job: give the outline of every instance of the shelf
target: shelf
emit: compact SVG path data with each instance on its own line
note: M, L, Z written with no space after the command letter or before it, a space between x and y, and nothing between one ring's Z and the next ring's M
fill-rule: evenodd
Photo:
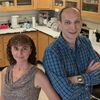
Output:
M67 1L70 2L79 2L76 0L66 0L67 3Z
M83 4L94 5L98 5L98 3L87 2L83 2Z

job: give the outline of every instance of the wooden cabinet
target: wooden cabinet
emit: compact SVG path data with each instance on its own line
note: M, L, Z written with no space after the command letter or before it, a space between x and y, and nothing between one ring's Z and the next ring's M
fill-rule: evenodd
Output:
M3 44L3 40L1 35L0 38L0 67L4 65L4 57Z
M16 5L18 10L33 10L34 8L34 1L36 0L16 0Z
M45 49L48 45L49 43L48 39L48 35L45 34L41 32L38 32L38 60L41 60L41 62L44 54Z
M30 32L26 32L25 34L29 36L31 39L32 37L32 39L34 42L37 50L37 32L32 32L34 31Z
M59 9L60 10L65 7L65 0L53 0L52 9L54 10Z
M34 9L34 0L0 0L0 11L10 11L23 10L30 10Z
M82 16L88 17L91 18L100 19L100 0L82 0L81 3L82 7L81 10Z
M44 52L46 48L49 44L55 40L56 39L44 33L40 32L38 32L38 60L42 61L44 54Z
M4 52L4 66L8 66L9 64L8 60L7 59L7 54L6 50L9 39L15 35L17 34L6 34L4 35L3 36L3 40Z
M40 9L50 10L52 7L52 0L35 0L34 4L35 2L35 9L39 9L42 10Z
M48 40L49 38L48 42L49 40L49 44L53 42L53 41L57 39L55 38L54 38L50 36L49 36Z
M57 9L56 8L60 10L65 7L75 7L80 9L81 5L80 7L81 2L80 1L82 0L53 0L53 9Z
M66 7L73 7L81 9L80 8L80 3L81 5L80 0L66 0L66 4L65 2Z
M38 42L37 40L38 36L37 38L37 32L32 32L34 31L30 32L26 32L25 34L29 36L31 39L32 37L33 42L34 41L36 48L36 53L37 53L36 57L38 57L38 52L37 54L38 50L38 45L37 41Z
M30 10L37 9L42 10L43 9L48 10L52 9L52 0L0 0L0 11L11 11L24 10Z

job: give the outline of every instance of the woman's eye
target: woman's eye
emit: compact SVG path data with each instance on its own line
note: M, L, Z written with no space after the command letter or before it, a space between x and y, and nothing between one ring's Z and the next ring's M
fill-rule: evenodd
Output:
M26 46L22 48L24 49L22 50L27 50L31 47L28 46Z
M27 50L29 48L24 47L26 48L23 48L23 50Z
M18 50L18 48L16 47L14 47L14 50Z

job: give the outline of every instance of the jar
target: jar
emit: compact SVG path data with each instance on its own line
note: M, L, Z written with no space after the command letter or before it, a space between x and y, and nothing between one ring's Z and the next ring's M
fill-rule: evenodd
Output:
M31 24L29 23L24 23L24 28L26 29L30 29L31 28Z
M9 1L9 5L11 6L15 6L14 5L13 1Z
M9 7L10 6L8 1L5 2L5 7Z

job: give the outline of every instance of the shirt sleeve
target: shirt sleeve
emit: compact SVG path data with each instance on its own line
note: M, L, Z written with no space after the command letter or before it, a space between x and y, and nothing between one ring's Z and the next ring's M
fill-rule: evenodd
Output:
M84 80L85 80L85 84L88 86L96 85L100 84L100 69L96 69L98 70L93 71L90 73L83 74Z
M100 69L98 69L91 72L92 73L87 73L83 74L85 80L85 84L88 86L100 84ZM85 38L84 40L85 44L88 44L86 45L88 50L87 53L90 60L90 61L94 60L96 62L100 62L100 55L98 54L97 56L97 54L93 47L92 46L92 45L89 39Z
M48 76L53 86L57 92L61 97L62 98L64 99L62 100L72 100L72 98L75 98L81 95L82 92L84 92L85 86L84 84L76 84L78 85L72 84L70 80L68 80L67 75L65 68L65 66L61 63L63 63L62 61L58 56L56 52L50 51L49 50L45 52L45 55L43 61L43 65L46 71L46 73Z
M98 70L95 70L90 73L83 74L84 80L85 78L85 83L87 86L100 84L100 69L96 69ZM88 44L86 45L88 49L87 55L88 53L88 57L90 58L90 61L94 60L96 62L100 62L100 56L96 54L96 53L93 47L92 46L91 42L87 39L85 39L85 42L88 42L84 44Z

